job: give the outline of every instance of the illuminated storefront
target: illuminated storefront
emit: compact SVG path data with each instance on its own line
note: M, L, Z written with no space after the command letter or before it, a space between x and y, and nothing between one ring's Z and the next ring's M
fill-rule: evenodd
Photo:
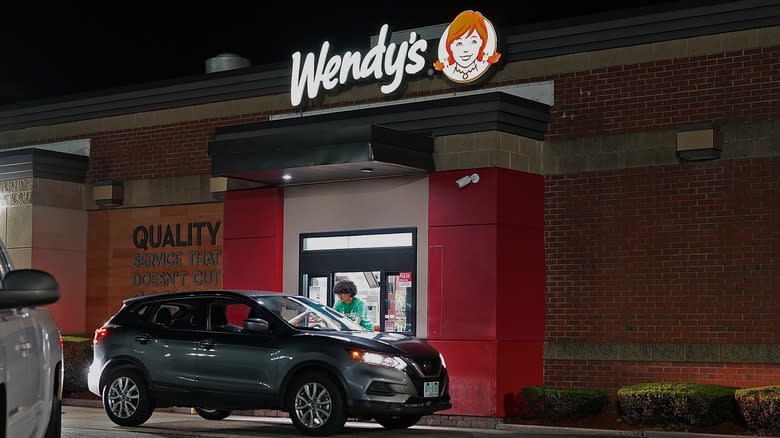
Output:
M139 294L220 287L275 290L332 302L331 287L338 278L356 279L377 328L425 337L445 354L451 377L453 409L444 414L494 419L517 413L519 389L531 385L615 387L668 377L660 369L675 368L674 378L736 385L774 383L780 378L775 327L777 258L776 191L780 174L779 87L765 72L780 69L780 31L766 22L760 5L733 4L639 15L628 25L614 17L597 17L590 24L558 23L556 28L494 29L488 17L452 14L470 25L466 34L449 32L450 24L394 34L383 26L364 51L322 43L318 52L291 54L290 67L259 66L149 87L146 93L108 92L100 102L88 98L0 112L2 145L12 149L0 152L3 169L5 240L18 264L48 269L62 281L64 297L51 308L64 332L89 332L118 308L122 299ZM454 43L468 40L480 50L462 54ZM732 370L752 365L736 378Z

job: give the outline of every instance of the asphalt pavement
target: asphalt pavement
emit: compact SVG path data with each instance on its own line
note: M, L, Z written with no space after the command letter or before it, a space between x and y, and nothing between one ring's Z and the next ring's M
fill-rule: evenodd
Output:
M184 412L156 411L149 421L140 427L122 428L112 424L103 410L99 400L67 400L63 401L63 437L73 438L84 437L155 437L174 438L179 437L224 438L299 436L289 418L246 416L233 415L222 421L203 420L197 415ZM367 433L381 433L383 438L423 436L427 438L463 438L505 436L543 437L548 436L645 438L733 438L741 436L677 432L647 431L627 431L507 424L500 423L493 429L473 429L450 427L415 426L408 430L385 430L374 422L348 422L340 436L363 436Z

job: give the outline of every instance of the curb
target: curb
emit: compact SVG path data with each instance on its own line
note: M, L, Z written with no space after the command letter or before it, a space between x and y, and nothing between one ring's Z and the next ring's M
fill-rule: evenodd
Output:
M63 406L68 406L89 407L102 408L103 406L101 400L80 399L68 398L63 398L62 401Z
M732 435L686 432L662 431L644 431L638 430L634 431L603 429L592 429L568 427L539 426L535 425L524 425L500 423L496 426L496 430L515 431L513 432L540 435L594 436L626 437L631 438L733 438L737 437L742 438L758 438L753 435Z
M539 426L535 425L525 425L500 423L495 427L498 430L512 431L522 433L539 435L598 436L632 437L639 438L646 437L645 432L639 431L612 430L610 429L592 429L569 427Z

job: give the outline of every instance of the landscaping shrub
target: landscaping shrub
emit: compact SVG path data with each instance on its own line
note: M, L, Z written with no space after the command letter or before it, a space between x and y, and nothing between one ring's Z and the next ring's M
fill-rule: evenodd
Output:
M540 386L523 388L522 394L530 416L550 420L582 418L598 414L604 410L609 401L607 391L599 389L585 389L579 388L559 389Z
M65 335L63 339L64 375L63 393L68 394L88 392L87 373L93 357L92 342L92 338L84 335Z
M623 420L628 424L660 427L669 430L688 430L692 428L713 425L736 418L737 410L734 397L735 389L718 385L678 382L661 382L642 384L620 388L617 393L618 412Z
M780 432L780 386L768 386L764 387L747 388L736 390L735 397L738 407L747 427L753 432L765 435L773 435Z

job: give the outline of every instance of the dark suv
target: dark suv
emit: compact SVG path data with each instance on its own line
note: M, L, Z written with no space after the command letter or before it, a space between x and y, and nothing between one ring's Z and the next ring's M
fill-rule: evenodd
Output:
M205 419L219 420L229 416L231 410L273 409L286 410L297 428L304 434L327 435L340 431L347 418L374 419L385 428L407 428L417 423L423 415L451 408L447 372L443 357L424 340L396 334L367 331L336 311L304 297L261 292L214 291L178 293L128 299L116 315L95 332L94 359L89 371L89 391L101 396L106 413L116 425L135 426L144 423L156 407L176 406L193 407Z

